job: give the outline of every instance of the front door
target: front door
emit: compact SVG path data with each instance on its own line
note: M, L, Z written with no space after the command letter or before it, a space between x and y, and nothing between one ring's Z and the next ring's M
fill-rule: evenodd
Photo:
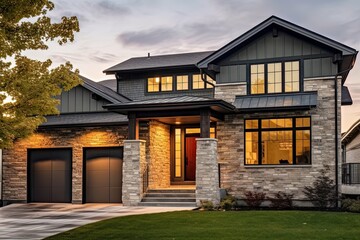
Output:
M186 141L185 146L186 150L185 161L185 180L188 181L195 181L196 161L196 138L198 138L198 136L186 136Z

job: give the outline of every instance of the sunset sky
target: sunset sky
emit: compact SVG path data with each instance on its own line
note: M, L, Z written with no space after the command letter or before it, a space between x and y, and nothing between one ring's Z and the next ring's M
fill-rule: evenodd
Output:
M358 50L360 49L360 0L304 0L298 1L280 0L137 0L53 0L55 8L50 14L54 21L58 21L63 16L77 16L80 23L80 33L76 34L75 42L60 47L51 43L48 51L27 52L30 57L42 60L49 58L57 65L69 60L80 72L84 76L96 81L113 78L102 73L103 70L131 57L146 56L149 51L153 55L175 53L216 50L272 15L280 17L345 44ZM346 131L354 121L360 118L360 57L351 72L346 83L350 90L354 102L352 106L342 107L342 132Z

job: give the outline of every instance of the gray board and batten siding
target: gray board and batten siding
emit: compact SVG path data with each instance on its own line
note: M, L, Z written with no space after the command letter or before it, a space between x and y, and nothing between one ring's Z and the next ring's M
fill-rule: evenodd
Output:
M102 106L110 103L110 102L102 98L83 87L80 85L68 91L63 91L59 98L60 102L58 106L58 110L59 110L61 114L66 113L94 112L105 111L105 110Z
M247 65L250 63L275 62L280 61L303 60L304 78L328 76L334 76L337 72L338 67L336 63L333 63L333 57L334 53L327 49L325 49L306 40L298 37L282 30L278 30L277 36L274 37L271 29L258 38L242 47L223 59L218 63L220 66L220 73L217 74L216 79L217 84L226 83L247 82Z

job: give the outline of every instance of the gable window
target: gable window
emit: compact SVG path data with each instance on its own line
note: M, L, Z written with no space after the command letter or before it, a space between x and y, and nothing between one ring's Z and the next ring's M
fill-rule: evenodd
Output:
M293 61L289 62L280 62L261 64L252 64L250 67L250 94L280 93L285 92L295 92L300 91L300 72L299 61Z
M176 90L188 90L189 88L189 80L188 75L183 75L179 76L176 76L176 82L177 82L176 86Z
M245 120L245 165L266 165L289 164L310 164L311 162L310 156L311 148L311 134L310 117L300 117L296 118L284 118L262 119L257 119Z
M173 89L173 77L171 76L165 76L163 77L156 77L148 78L147 85L147 91L150 92L161 92L172 91Z

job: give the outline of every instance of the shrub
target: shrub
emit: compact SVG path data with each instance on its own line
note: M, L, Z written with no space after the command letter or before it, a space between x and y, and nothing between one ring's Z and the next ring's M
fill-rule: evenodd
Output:
M293 199L293 194L289 194L284 192L278 191L280 192L276 193L274 198L268 200L271 202L270 207L278 209L291 209L293 206L292 197Z
M304 194L312 201L315 206L321 208L319 209L323 209L329 207L334 207L336 203L337 199L336 192L336 186L334 182L327 174L329 171L329 167L324 165L324 170L323 168L320 172L320 176L317 177L313 184L313 186L308 186L304 188Z
M265 199L266 198L266 194L261 192L249 191L245 192L245 198L244 200L248 206L254 208L258 208Z
M350 199L344 199L342 202L342 209L346 211L355 212L360 213L360 200Z
M203 210L210 211L214 210L214 205L211 201L205 200L201 200L201 207Z
M236 204L236 198L234 196L228 195L220 202L220 205L221 209L226 210L226 211L230 210L234 208Z

